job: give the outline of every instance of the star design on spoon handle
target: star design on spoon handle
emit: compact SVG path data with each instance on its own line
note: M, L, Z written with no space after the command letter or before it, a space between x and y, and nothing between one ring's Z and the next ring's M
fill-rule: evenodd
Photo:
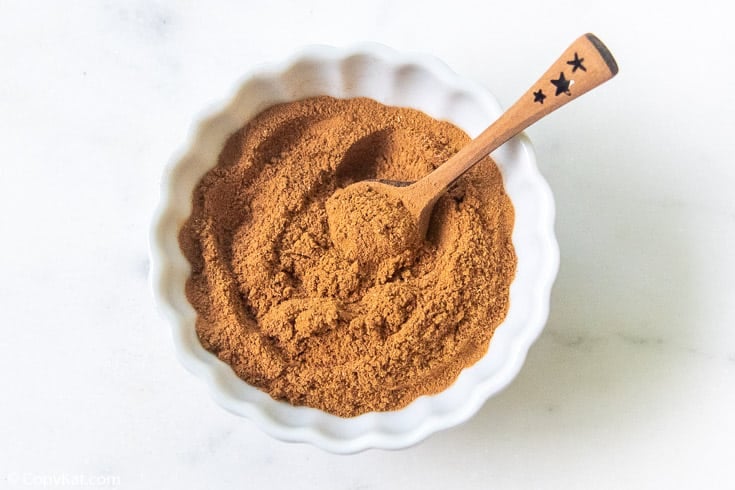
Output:
M574 54L574 59L566 62L567 64L572 66L572 73L576 72L578 68L579 69L586 72L588 70L581 64L584 60L584 58L579 58L578 54L576 51Z
M551 82L556 88L555 96L558 96L564 93L568 95L571 95L569 88L573 81L574 80L567 80L563 72L560 72L559 79L552 79Z
M543 93L542 89L539 89L539 90L533 93L534 98L534 102L539 102L537 103L544 104L544 100L547 96Z

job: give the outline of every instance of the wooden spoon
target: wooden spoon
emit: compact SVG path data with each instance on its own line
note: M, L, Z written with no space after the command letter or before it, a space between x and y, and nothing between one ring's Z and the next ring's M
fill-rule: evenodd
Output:
M613 77L619 71L616 62L607 48L595 35L589 33L579 37L526 93L491 125L447 161L429 174L415 182L407 182L383 180L363 181L350 185L371 188L380 193L399 198L416 220L419 237L425 236L432 210L436 201L455 181L475 164L511 138L541 118ZM351 192L359 190L352 188Z

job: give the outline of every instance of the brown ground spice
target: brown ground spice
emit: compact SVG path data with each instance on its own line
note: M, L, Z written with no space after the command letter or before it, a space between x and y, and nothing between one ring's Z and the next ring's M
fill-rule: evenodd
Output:
M231 365L239 377L284 401L318 408L343 417L402 408L420 395L439 393L453 382L461 370L477 361L487 350L492 333L508 311L508 291L517 263L511 241L514 213L495 164L488 158L469 171L437 202L425 241L410 238L411 223L403 223L395 207L369 196L357 197L365 223L375 234L384 230L390 247L359 242L360 233L338 225L346 200L330 200L330 229L326 201L339 189L363 179L417 180L446 160L470 140L459 128L411 109L388 107L369 99L338 99L319 97L268 108L229 138L215 168L206 174L195 189L192 214L180 232L180 246L193 267L186 294L198 313L196 329L203 346Z
M382 264L391 264L396 261L409 265L414 256L413 252L421 246L423 241L419 236L415 218L410 213L399 198L382 194L371 188L361 185L351 185L344 189L338 189L325 203L330 238L336 250L341 256L350 261L357 261L360 269L363 273L369 273ZM390 265L392 271L394 266Z

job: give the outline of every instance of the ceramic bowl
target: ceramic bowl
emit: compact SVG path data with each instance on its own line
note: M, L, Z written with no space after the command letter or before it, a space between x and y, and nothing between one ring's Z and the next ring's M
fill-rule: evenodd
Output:
M151 232L151 277L155 299L171 326L177 355L187 369L204 381L215 400L225 409L247 418L276 439L309 443L334 453L351 453L371 448L395 449L409 447L435 432L460 424L476 413L483 403L510 383L520 370L530 345L537 339L548 317L550 291L558 269L558 248L553 229L554 207L551 191L537 168L531 144L525 136L516 137L492 154L501 170L507 192L515 208L515 224L512 239L518 257L517 273L510 289L510 309L504 322L497 328L485 357L463 371L454 383L440 394L420 397L402 410L369 413L353 418L341 418L313 408L294 406L274 399L238 378L229 366L202 347L195 332L195 312L186 299L184 287L191 268L179 249L177 234L192 209L192 190L203 175L214 165L226 139L252 117L273 104L324 94L341 98L368 97L388 105L412 107L438 119L449 120L474 137L501 114L501 106L486 89L459 76L438 60L430 56L400 53L384 46L370 44L343 49L321 46L309 47L282 63L265 66L255 70L233 89L230 100L199 121L185 145L186 151L166 168L162 181L160 201Z

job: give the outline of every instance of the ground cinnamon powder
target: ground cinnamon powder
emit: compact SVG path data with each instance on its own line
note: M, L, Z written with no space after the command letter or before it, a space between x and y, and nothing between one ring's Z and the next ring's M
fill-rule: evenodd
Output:
M421 395L439 393L453 382L461 370L477 361L487 350L493 331L507 313L509 288L517 264L511 241L514 213L495 164L488 158L476 166L437 202L425 240L411 239L411 223L402 222L400 207L368 195L327 201L338 190L363 179L417 180L448 159L470 140L459 128L411 109L388 107L366 98L341 100L319 97L270 107L229 138L215 166L195 188L192 214L180 232L180 246L193 267L186 294L198 313L196 329L203 346L231 365L239 377L279 399L348 417L368 412L400 409ZM340 227L340 217L357 199L366 230L386 235L389 247L361 241L354 227Z
M411 252L419 248L423 241L419 234L416 221L400 199L394 196L385 195L372 188L364 186L349 186L344 189L338 189L326 202L327 220L331 241L339 255L350 261L356 261L363 273L371 273L378 265L400 263L409 266L414 256Z

